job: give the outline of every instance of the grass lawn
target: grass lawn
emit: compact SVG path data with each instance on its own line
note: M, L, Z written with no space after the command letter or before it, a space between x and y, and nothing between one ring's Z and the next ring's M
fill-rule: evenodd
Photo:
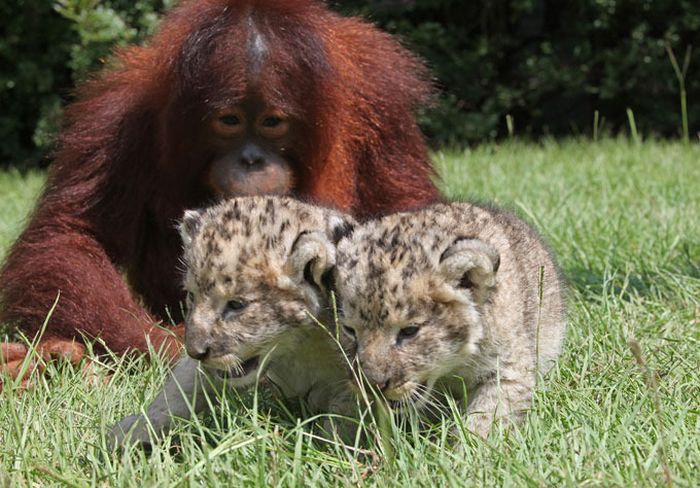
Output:
M104 430L124 415L140 410L154 396L165 376L164 364L139 359L118 361L106 383L107 367L98 367L91 379L64 367L20 397L10 386L0 393L0 485L156 485L304 486L352 484L374 486L656 486L666 484L665 470L675 486L696 486L700 468L700 146L651 141L636 145L623 140L607 140L595 143L573 140L538 144L516 142L484 146L464 152L442 152L434 155L445 192L452 197L491 200L513 209L534 222L551 243L570 282L570 322L567 342L561 360L538 388L532 409L520 431L495 433L488 443L466 436L450 441L456 423L450 418L429 431L385 432L383 443L373 444L361 456L314 439L313 429L264 394L231 399L209 416L178 428L179 450L169 449L170 438L149 456L136 449L112 455L104 450ZM42 174L0 173L0 257L15 236L41 184ZM630 347L630 340L642 348L636 359Z

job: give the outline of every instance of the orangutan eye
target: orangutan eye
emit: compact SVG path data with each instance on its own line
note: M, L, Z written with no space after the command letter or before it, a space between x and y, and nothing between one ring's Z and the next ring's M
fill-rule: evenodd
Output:
M235 126L240 124L240 118L236 115L232 114L228 114L230 115L225 115L220 117L219 120L222 124L229 126Z
M399 330L397 337L397 343L399 344L403 341L415 337L419 331L419 327L415 326L409 326L411 327L406 327Z
M240 313L248 304L244 302L239 300L229 300L226 304L222 313L222 317L224 320L228 320L232 318L236 315Z
M263 120L261 124L263 127L272 128L277 127L281 122L282 124L282 119L278 117L268 117Z
M258 134L267 139L277 139L283 137L289 132L290 126L290 121L283 115L269 114L271 115L265 115L258 120L256 128Z
M356 334L354 329L352 328L347 326L343 326L343 329L346 334L355 340L356 338Z

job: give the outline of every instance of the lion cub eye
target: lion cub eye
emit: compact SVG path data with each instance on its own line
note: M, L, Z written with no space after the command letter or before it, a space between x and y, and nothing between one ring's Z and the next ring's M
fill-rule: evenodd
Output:
M356 339L356 334L354 329L350 327L346 326L343 326L343 329L345 333L349 336L354 339Z
M409 326L411 327L406 327L399 330L397 337L397 343L399 344L405 340L415 337L419 331L420 328L416 326Z
M222 312L222 318L225 320L229 319L236 315L248 305L242 301L233 299L228 301L225 306Z

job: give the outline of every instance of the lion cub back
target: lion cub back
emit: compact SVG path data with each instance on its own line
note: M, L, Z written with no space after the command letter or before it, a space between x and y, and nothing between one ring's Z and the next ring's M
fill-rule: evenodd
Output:
M565 332L565 324L562 282L554 258L535 231L523 221L505 211L469 203L435 204L419 211L394 214L357 226L351 235L338 244L336 280L341 306L346 350L356 356L367 380L378 388L395 408L416 407L429 403L434 388L460 393L465 385L470 391L469 412L480 412L483 416L471 421L474 430L483 435L488 433L494 412L519 420L529 404L537 371L546 372L560 353Z
M464 284L483 318L483 323L471 324L470 342L484 344L508 338L522 346L522 353L530 356L538 352L540 369L545 372L560 352L565 332L565 309L563 295L563 283L556 260L536 231L522 220L501 209L469 203L457 202L450 204L437 204L419 211L394 214L356 227L351 236L339 244L339 278L342 298L349 298L348 308L358 315L382 320L411 315L430 316L434 310L419 310L420 306L431 307L435 300L425 300L426 296L434 298L439 282L449 281L439 274L447 272L441 265L469 242L481 242L490 248L483 251L493 259L494 282L478 286L476 282ZM489 330L480 331L483 325Z

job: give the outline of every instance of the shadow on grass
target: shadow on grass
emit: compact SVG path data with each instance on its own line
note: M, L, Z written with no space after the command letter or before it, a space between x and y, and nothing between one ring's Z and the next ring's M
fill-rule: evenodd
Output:
M564 274L570 287L585 296L593 298L599 297L604 293L612 294L625 301L629 301L634 297L657 295L667 296L678 294L678 282L669 278L672 276L700 280L700 243L687 241L679 246L679 252L670 257L660 266L649 266L648 261L635 261L633 257L623 255L611 256L605 267L589 268L580 263L567 266L564 270Z

